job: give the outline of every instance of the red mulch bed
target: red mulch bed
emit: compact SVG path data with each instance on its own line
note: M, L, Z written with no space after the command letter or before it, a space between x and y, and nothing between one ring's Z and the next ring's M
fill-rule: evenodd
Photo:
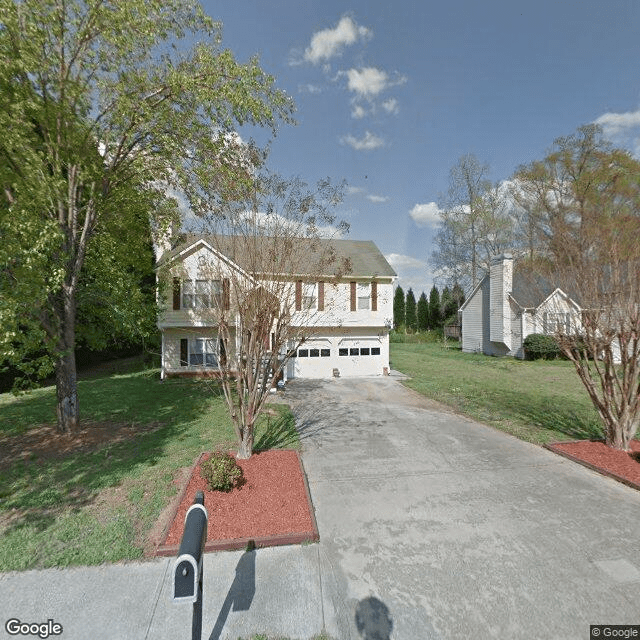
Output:
M290 450L270 450L253 454L250 459L237 461L243 471L245 483L228 493L208 490L205 481L200 476L200 462L208 459L209 454L203 454L195 464L189 481L177 501L176 511L163 542L156 551L156 555L176 555L183 534L185 515L191 505L198 490L203 490L208 518L208 533L205 551L244 548L251 539L257 547L299 543L318 540L318 534L306 480L298 452Z
M632 440L630 444L630 452L621 451L610 448L600 441L584 441L564 442L546 445L547 448L566 457L635 488L640 490L640 441Z

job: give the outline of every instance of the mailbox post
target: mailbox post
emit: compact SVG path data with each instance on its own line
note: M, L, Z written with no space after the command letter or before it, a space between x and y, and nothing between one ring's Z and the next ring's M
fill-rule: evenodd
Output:
M207 537L207 529L208 515L204 505L204 495L202 491L198 491L192 504L185 517L184 531L177 558L174 565L173 602L193 602L192 640L201 640L202 626L202 604L203 562L204 548Z

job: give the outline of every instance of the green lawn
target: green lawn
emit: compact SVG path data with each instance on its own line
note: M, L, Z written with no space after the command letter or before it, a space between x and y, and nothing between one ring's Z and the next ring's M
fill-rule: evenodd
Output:
M391 343L391 367L412 377L405 385L464 414L528 441L540 444L554 441L602 437L599 419L571 363L566 361L523 361L512 358L498 358L477 354L464 354L457 348L444 348L442 343L421 344Z
M81 564L88 565L142 557L147 534L178 489L173 481L179 468L191 465L200 452L222 447L234 447L235 438L222 396L216 393L211 383L178 379L161 382L157 370L83 379L78 382L82 419L134 424L142 429L135 439L118 443L108 443L94 450L53 459L33 457L13 460L7 465L0 454L0 571ZM0 394L0 438L16 438L43 423L55 424L55 389L47 387L17 397L11 394ZM277 415L263 419L256 430L256 449L299 446L294 420L287 408L281 405L275 409ZM157 428L144 431L144 427L155 424Z

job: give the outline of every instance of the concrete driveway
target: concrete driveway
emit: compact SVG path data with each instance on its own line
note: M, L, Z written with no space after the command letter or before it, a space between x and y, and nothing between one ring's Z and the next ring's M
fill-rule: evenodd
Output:
M289 382L286 393L296 415L303 442L303 456L321 537L318 547L323 619L327 632L338 639L414 640L432 638L589 639L591 624L640 624L640 493L542 449L455 414L409 390L390 378Z

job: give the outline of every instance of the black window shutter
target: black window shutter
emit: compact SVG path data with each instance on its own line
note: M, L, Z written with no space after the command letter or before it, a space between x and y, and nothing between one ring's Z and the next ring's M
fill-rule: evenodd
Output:
M229 278L223 278L222 285L223 307L224 310L230 310L230 282Z
M188 339L180 339L180 366L188 366Z
M181 283L180 278L175 277L177 278L173 278L173 310L179 310L181 307Z

